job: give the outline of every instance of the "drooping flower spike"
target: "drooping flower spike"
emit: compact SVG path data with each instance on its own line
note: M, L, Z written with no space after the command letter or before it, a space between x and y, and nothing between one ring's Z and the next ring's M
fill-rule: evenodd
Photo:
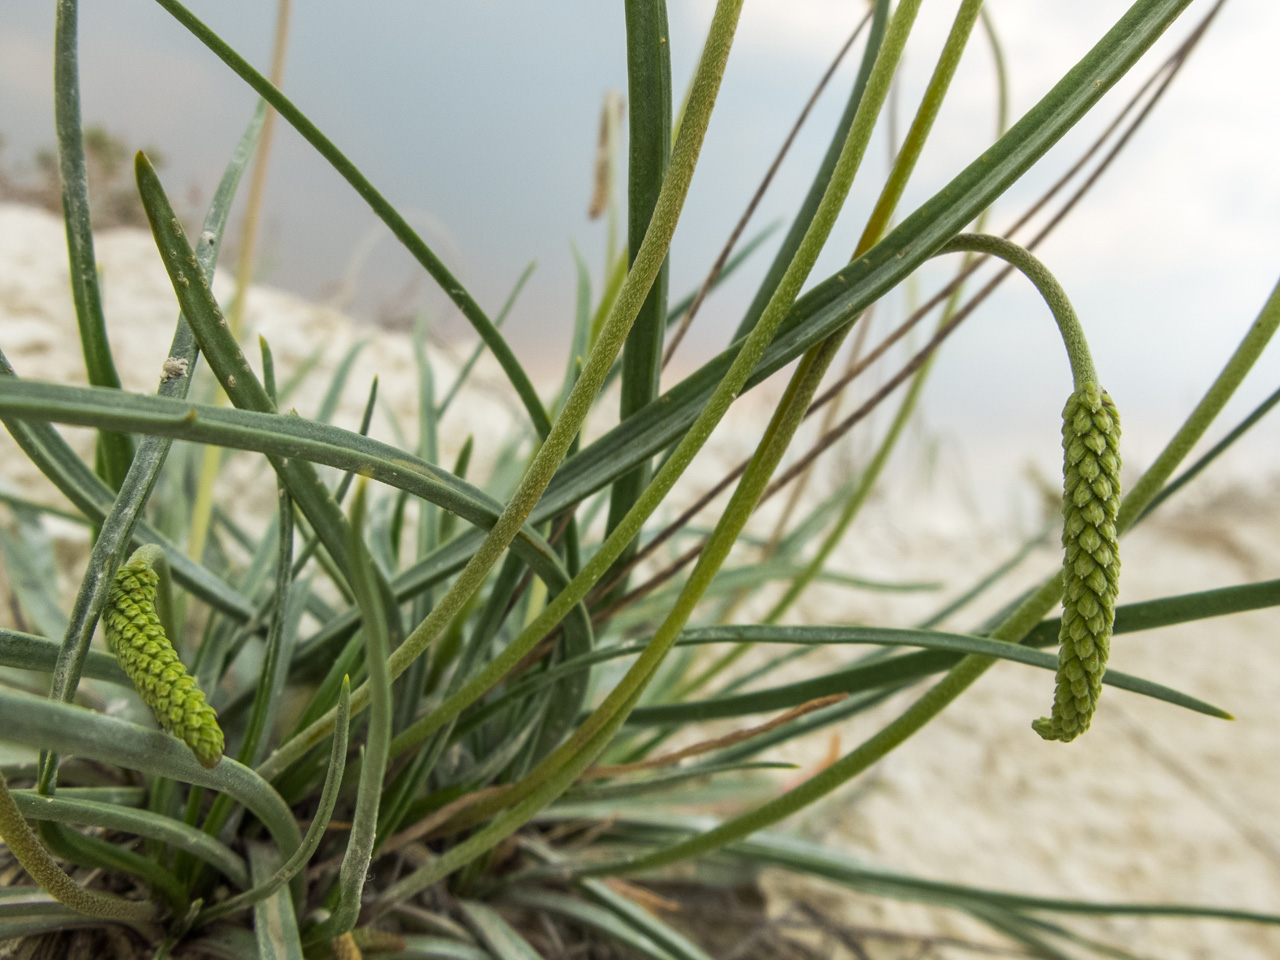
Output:
M1108 656L1117 597L1120 565L1116 522L1120 504L1119 415L1109 395L1090 381L1068 399L1063 412L1064 490L1063 508L1064 590L1057 684L1051 717L1034 721L1033 727L1044 739L1070 741L1088 729L1099 696Z
M1055 696L1051 717L1033 721L1033 729L1045 740L1071 741L1088 729L1098 701L1109 652L1117 598L1120 565L1117 525L1120 503L1120 420L1115 404L1100 385L1080 323L1062 287L1043 264L1022 247L1002 238L976 234L961 234L943 246L940 252L978 252L999 257L1024 273L1042 294L1058 325L1072 366L1074 389L1063 411L1064 488L1063 503L1063 612Z
M214 768L222 758L225 740L215 711L207 702L205 695L179 658L158 617L155 605L158 576L153 566L162 554L159 547L148 545L139 549L116 572L102 619L107 646L164 729L186 743L203 767Z

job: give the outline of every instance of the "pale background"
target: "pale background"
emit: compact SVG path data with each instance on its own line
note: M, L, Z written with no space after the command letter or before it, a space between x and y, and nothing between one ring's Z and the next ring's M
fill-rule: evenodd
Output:
M295 4L285 90L415 223L486 308L494 312L529 259L540 263L506 330L536 373L549 378L559 370L575 293L570 243L585 252L599 290L604 229L585 218L600 103L607 88L625 89L622 5L594 2L348 3L314 0ZM1136 142L1040 253L1065 284L1087 327L1101 376L1122 407L1131 463L1147 462L1219 368L1280 275L1280 179L1273 174L1280 119L1279 7L1263 0L1231 0ZM169 160L164 176L172 192L207 197L254 102L247 88L157 6L144 0L104 0L82 6L81 26L85 121L104 125L132 144L155 144ZM673 253L672 293L679 296L698 284L808 93L865 7L849 0L749 2ZM1056 459L1056 419L1068 386L1066 363L1047 315L1027 285L1013 280L952 342L935 368L916 440L949 456L987 499L1003 499L1026 459L1051 473ZM269 182L259 279L315 298L331 297L359 247L380 236L348 307L364 318L425 307L443 336L467 337L465 324L350 190L290 129L281 126ZM992 0L988 5L1007 48L1015 120L1100 37L1128 5L1114 0ZM52 142L52 6L39 0L9 0L0 7L0 126L11 166ZM901 208L907 213L977 155L993 136L992 60L977 34ZM990 224L998 230L1059 173L1209 5L1198 0L1099 109L1001 200ZM753 222L757 227L786 216L806 188L843 104L859 52L855 50L815 111ZM772 252L769 248L707 304L675 367L685 372L724 345ZM275 5L257 0L198 0L192 8L265 71ZM958 3L928 0L906 55L899 96L905 129ZM852 248L887 165L883 128L814 279L832 272ZM678 97L687 83L713 3L670 3L674 83ZM1280 350L1271 349L1223 420L1223 431L1280 383ZM1248 476L1280 459L1280 422L1263 426L1227 471Z

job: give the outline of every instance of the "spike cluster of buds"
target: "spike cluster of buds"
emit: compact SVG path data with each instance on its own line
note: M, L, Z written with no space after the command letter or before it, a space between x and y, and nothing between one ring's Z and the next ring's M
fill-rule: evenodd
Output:
M1046 740L1071 741L1088 729L1098 700L1109 652L1117 598L1120 563L1116 523L1120 504L1119 414L1109 395L1090 381L1070 397L1063 411L1064 482L1063 576L1064 592L1057 684L1051 717L1034 721L1033 728Z
M222 758L225 740L215 711L207 702L205 695L179 658L158 617L155 605L158 577L143 547L116 571L102 619L107 646L163 728L186 744L203 767L214 768Z

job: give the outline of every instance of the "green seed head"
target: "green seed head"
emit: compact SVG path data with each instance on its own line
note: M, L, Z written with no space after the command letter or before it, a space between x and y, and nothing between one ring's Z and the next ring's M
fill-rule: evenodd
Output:
M203 767L214 768L222 758L224 739L215 712L177 655L173 645L165 634L155 610L155 599L158 576L141 550L118 569L109 593L102 620L108 647L164 729L187 744Z
M1064 484L1063 576L1064 592L1057 684L1051 717L1034 721L1033 728L1043 739L1070 741L1088 729L1099 695L1108 656L1117 596L1120 565L1116 521L1120 504L1119 415L1110 396L1088 381L1068 399L1063 415Z

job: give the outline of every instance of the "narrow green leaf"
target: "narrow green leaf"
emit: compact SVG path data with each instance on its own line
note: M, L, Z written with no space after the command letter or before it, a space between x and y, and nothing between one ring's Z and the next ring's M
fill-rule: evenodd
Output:
M458 904L466 919L497 960L542 960L539 954L504 920L495 911L483 904L474 901L460 900Z
M503 901L534 912L559 915L603 934L635 953L658 960L676 960L675 956L612 912L578 898L538 888L517 887L503 893Z
M79 928L99 928L103 925L101 920L84 916L61 906L59 910L35 917L0 920L0 938L5 941L37 936L44 933L54 933Z
M0 542L10 588L14 599L24 615L38 632L52 636L63 636L69 619L61 609L57 591L56 563L51 542L45 532L39 515L23 508L10 506L16 525L13 531L0 524Z
M147 798L147 791L144 787L97 786L93 787L61 787L57 795L57 799L73 799L92 800L99 803L119 807L141 807ZM32 789L19 789L12 791L15 798L26 796L40 796ZM34 772L34 766L24 775L28 777ZM4 775L11 776L8 764Z
M85 517L78 513L31 500L10 491L6 483L0 478L0 503L12 508L29 511L35 514L53 516L78 525L85 526L90 525Z
M1260 582L1162 598L1154 600L1118 606L1114 634L1135 632L1241 612L1280 606L1280 579ZM1056 644L1061 618L1044 619L1028 636L1023 645L1040 646Z
M774 560L742 566L722 569L704 595L708 598L729 594L778 581L790 582L805 570L805 566L784 560ZM945 585L937 581L888 581L847 575L836 572L826 571L814 574L814 579L827 584L866 591L904 593L939 591ZM646 600L655 602L659 606L665 606L678 586L653 592Z
M1211 918L1280 926L1280 915L1204 905L1097 902L1024 895L917 878L865 865L833 849L772 833L760 833L727 849L730 855L765 863L883 895L963 906L972 903L986 903L1006 909L1087 915L1192 917Z
M390 646L381 594L367 553L361 549L360 537L363 525L367 484L363 480L357 485L349 524L350 553L354 561L352 585L364 617L365 664L368 671L369 717L366 742L355 809L347 846L340 870L338 885L339 899L331 917L308 934L308 942L340 936L353 928L360 913L363 892L375 844L377 820L392 731L393 706L389 665Z
M362 351L371 341L366 338L353 344L342 357L335 369L314 419L324 423L330 422L336 410L352 368Z
M993 905L1002 909L1083 915L1207 918L1280 926L1280 915L1206 905L1129 902L1106 902L1032 896L919 878L870 865L830 847L763 830L723 848L722 854L745 863L764 864L820 878L870 894L966 909L974 905ZM683 815L670 812L652 813L631 807L560 804L538 816L541 821L605 820L621 829L634 829L649 840L664 843L675 837L702 834L720 826L716 817ZM553 873L563 875L565 866L555 865L530 874ZM575 873L591 873L589 866L583 864Z
M589 270L575 244L571 249L573 254L576 276L575 318L566 367L556 407L557 415L570 394L581 370L581 366L589 350L590 344L590 312L591 286Z
M12 791L19 809L27 819L95 827L137 835L167 843L206 862L242 890L249 886L248 873L241 858L219 841L180 821L144 810L135 810L115 803L77 798L77 790L59 789L56 796L41 796L32 791Z
M578 885L593 899L649 939L659 944L677 960L713 960L710 956L698 946L630 900L617 893L602 882L590 879L579 881Z
M325 835L338 798L345 766L350 724L350 678L344 678L338 697L338 714L325 780L311 824L294 853L267 877L255 879L255 886L241 894L206 908L195 920L197 926L259 903L287 883L299 876L314 855Z
M938 625L955 613L959 612L1020 565L1034 550L1047 545L1050 541L1050 530L1047 526L1028 539L1007 559L999 564L990 572L982 577L975 585L916 626L921 629L928 629Z
M469 434L460 449L452 470L453 474L461 480L465 480L474 448L474 434ZM448 542L454 534L457 518L455 514L446 511L441 519L439 538L442 543Z
M278 546L273 607L263 663L256 687L256 694L247 727L237 753L237 760L249 766L254 766L260 760L264 745L263 736L270 734L284 688L298 623L290 615L290 597L293 585L293 505L282 483L278 488ZM300 616L302 611L299 607L296 612Z
M380 960L494 960L493 955L487 951L469 944L432 936L410 935L404 937L406 948L402 951L379 955Z
M41 888L29 886L14 886L4 888L0 895L0 920L11 920L16 918L55 917L84 917L65 907Z
M260 334L259 340L262 368L262 378L265 391L273 408L278 407L278 401L276 387L274 358L266 338Z
M214 770L202 768L185 744L163 732L66 704L17 692L0 690L0 741L34 747L108 763L228 793L259 817L286 854L297 849L301 837L292 814L277 793L253 771L226 757Z
M88 380L91 384L118 389L120 384L107 338L93 242L81 113L78 62L78 0L61 0L56 5L54 67L54 115L64 216L68 247L71 289ZM98 451L104 469L103 476L111 488L118 489L129 467L134 452L130 438L121 434L101 433L98 442Z
M254 930L256 938L258 960L303 960L303 951L289 889L282 884L274 894L258 903L254 908ZM267 844L250 843L248 849L252 878L255 883L261 883L280 867L279 853Z
M723 642L874 643L889 646L913 646L1007 660L1057 671L1057 656L1014 644L966 635L904 629L864 627L803 627L737 626L704 628L685 632L684 640L698 642ZM868 677L884 684L892 674L891 662L871 665L857 665L808 680L760 691L700 701L636 708L627 722L634 725L663 725L785 709L831 693L856 692L867 689ZM1231 719L1230 713L1165 686L1110 669L1104 677L1104 683L1222 719Z
M376 375L371 382L369 393L362 415L359 431L360 435L367 436L370 428L378 394L378 379ZM294 577L299 574L314 554L320 543L315 537L308 537L294 564L293 569ZM338 504L342 504L354 478L354 472L345 472L334 493L334 498ZM324 616L319 618L322 622L331 620L333 616Z
M190 941L190 951L198 956L205 955L220 960L246 960L246 958L256 958L257 950L257 942L254 932L246 928L223 926L207 935Z
M1261 403L1220 441L1177 477L1167 483L1151 501L1138 518L1140 520L1144 518L1164 501L1193 479L1267 414L1280 400L1280 390L1277 390Z
M639 780L582 785L571 788L565 795L565 803L579 803L617 801L669 790L690 781L710 778L722 773L733 773L770 770L797 770L796 764L775 762L748 762L744 763L707 763L660 772L656 775ZM668 800L673 804L682 801Z
M1011 911L985 906L969 908L969 914L1004 936L1029 949L1033 956L1045 958L1045 960L1074 960L1073 956L1062 951L1036 931L1017 914Z
M740 246L738 250L729 258L710 287L709 293L729 279L736 271L781 225L781 221L774 221L761 229ZM669 327L677 324L691 307L697 295L696 289L684 297L669 309L667 323Z
M434 463L440 460L434 371L427 352L427 323L425 313L420 313L413 334L413 349L418 382L418 400L419 434L416 452L425 462ZM412 722L418 711L428 670L428 658L418 657L406 670L394 689L396 704L392 725L395 732L404 729ZM429 554L439 545L441 516L440 509L428 501L418 500L417 505L415 559ZM428 614L433 604L432 592L428 590L416 595L411 606L410 618L414 623L421 622ZM399 568L397 561L391 569Z
M467 381L475 365L483 354L487 344L482 338L459 371L457 377L441 401L437 410L437 418L443 417L446 411ZM536 268L536 261L531 261L520 275L498 314L494 320L494 329L500 329L524 286Z
M1095 938L1085 936L1056 923L1029 916L1023 913L1008 912L1015 917L1029 930L1046 932L1069 942L1080 945L1102 957L1112 958L1112 960L1148 960L1129 951L1118 948Z
M624 5L626 26L629 106L628 215L628 266L632 264L645 238L665 175L671 148L672 104L669 32L665 0L632 0ZM624 420L657 398L666 324L669 262L665 259L631 327L623 349L619 417ZM613 484L606 531L612 532L634 503L648 479L649 465L643 462ZM616 563L624 564L630 555L625 550ZM625 591L625 584L619 584L614 593Z
M325 353L324 346L318 346L293 368L289 375L279 386L279 399L278 406L285 406L299 387L304 383L318 366Z

